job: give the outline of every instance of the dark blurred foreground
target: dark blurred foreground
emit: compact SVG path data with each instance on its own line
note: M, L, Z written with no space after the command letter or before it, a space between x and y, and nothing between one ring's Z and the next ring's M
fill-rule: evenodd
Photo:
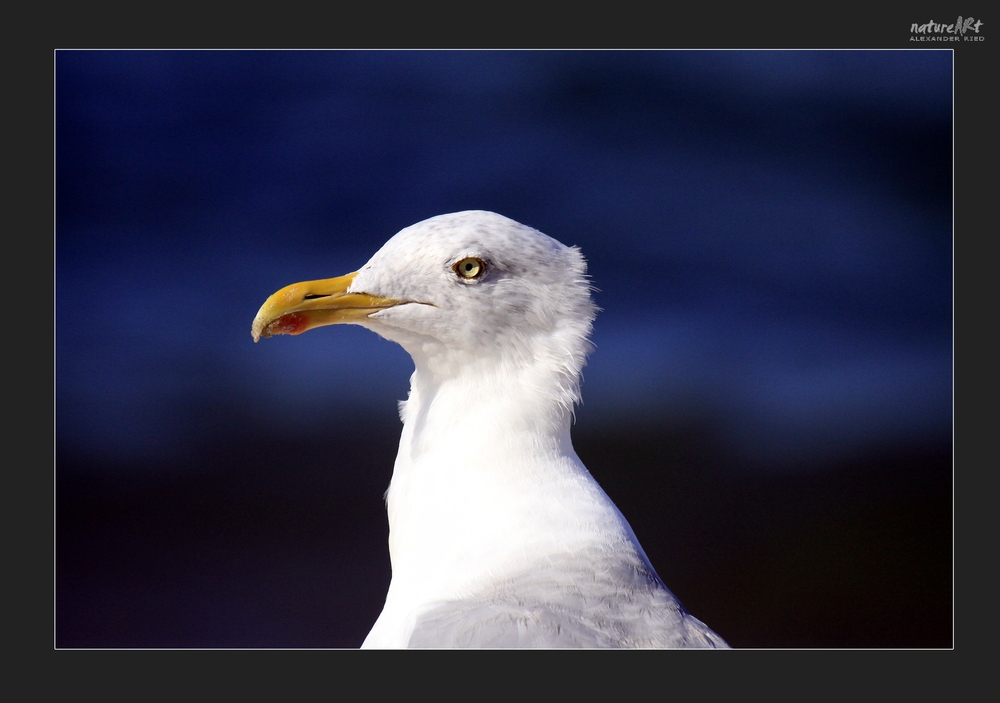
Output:
M61 446L57 459L57 647L358 647L379 613L390 577L383 495L390 477L400 425L374 421L330 433L326 439L228 442L193 452L159 468L99 465ZM690 610L736 647L952 647L952 545L951 448L945 441L857 458L833 468L769 474L724 457L704 427L626 435L600 434L574 429L577 452L628 518L659 574Z

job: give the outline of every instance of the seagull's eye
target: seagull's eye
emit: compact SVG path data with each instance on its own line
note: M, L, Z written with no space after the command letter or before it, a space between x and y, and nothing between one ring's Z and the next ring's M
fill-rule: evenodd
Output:
M474 257L469 257L461 260L453 266L453 270L461 277L465 279L474 279L482 275L485 269L485 265L483 261Z

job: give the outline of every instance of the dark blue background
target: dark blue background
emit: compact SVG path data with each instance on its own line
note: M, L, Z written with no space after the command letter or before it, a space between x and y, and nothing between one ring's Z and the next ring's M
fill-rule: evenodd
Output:
M686 604L730 641L743 646L940 645L950 634L950 477L952 365L952 54L948 51L894 51L316 51L58 51L56 58L56 241L57 641L64 646L356 646L377 614L388 578L382 505L398 432L395 401L406 396L411 365L404 351L363 329L343 326L252 344L249 323L266 296L288 283L354 271L400 228L434 215L465 209L492 209L584 250L600 307L574 438L581 456L630 519L657 568ZM929 597L942 604L920 624L902 609L878 627L894 636L877 641L828 614L849 603L882 613L905 581L914 604ZM734 533L758 535L758 542L732 546ZM788 567L782 583L759 579ZM938 539L916 556L905 550Z

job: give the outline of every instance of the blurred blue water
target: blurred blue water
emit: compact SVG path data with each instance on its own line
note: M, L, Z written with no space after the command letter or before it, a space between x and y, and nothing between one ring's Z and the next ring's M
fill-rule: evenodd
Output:
M362 329L340 327L252 344L248 328L259 304L281 285L354 271L396 231L429 216L464 209L492 209L584 250L597 293L596 351L586 369L581 424L670 423L690 414L711 418L737 450L776 466L861 447L949 436L951 427L951 52L919 51L476 52L59 51L56 60L57 174L56 304L57 440L63 446L110 456L159 456L203 437L206 413L222 418L214 432L307 432L343 415L394 414L394 401L405 396L411 365L402 350Z

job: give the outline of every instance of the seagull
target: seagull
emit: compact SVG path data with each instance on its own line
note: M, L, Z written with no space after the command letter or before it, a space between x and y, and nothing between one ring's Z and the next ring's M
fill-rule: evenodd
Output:
M262 306L252 324L252 339L304 332L328 324L356 324L404 347L415 363L407 400L399 403L403 428L386 501L392 575L384 606L361 648L729 648L723 639L685 609L657 574L625 518L587 470L572 447L570 429L596 311L582 253L530 227L489 211L465 211L433 217L397 232L359 271L335 278L297 283L273 293Z

